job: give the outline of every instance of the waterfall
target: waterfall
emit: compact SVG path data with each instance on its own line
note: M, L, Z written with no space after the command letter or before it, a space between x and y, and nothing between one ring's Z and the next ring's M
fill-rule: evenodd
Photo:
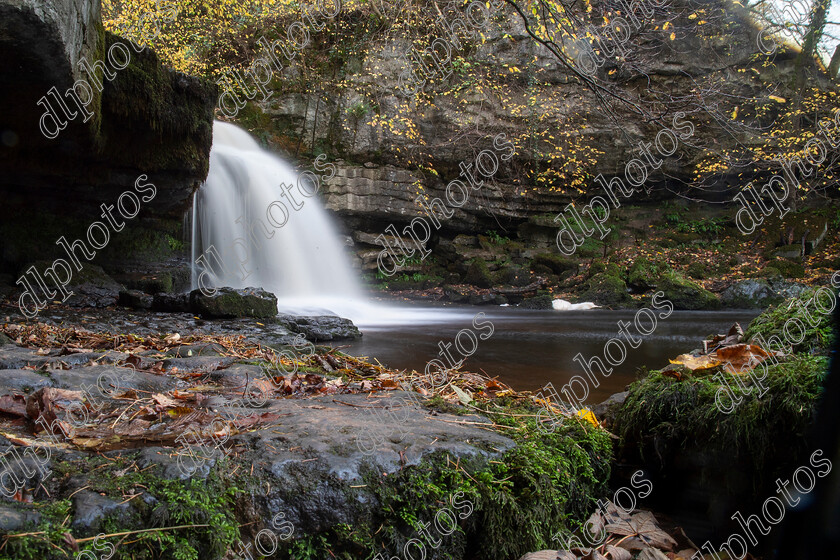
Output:
M194 289L199 287L199 277L203 272L205 285L241 288L253 286L273 292L278 298L279 311L307 314L329 311L353 318L353 311L366 306L356 275L352 269L337 232L314 190L318 182L313 172L299 174L287 163L259 146L249 134L234 125L216 121L214 125L208 178L194 197L192 224L192 284Z

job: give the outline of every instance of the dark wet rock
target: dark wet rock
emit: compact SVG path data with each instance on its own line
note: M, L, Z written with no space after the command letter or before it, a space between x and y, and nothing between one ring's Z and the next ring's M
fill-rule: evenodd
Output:
M49 479L52 474L52 465L61 452L52 448L46 449L39 446L32 446L24 447L16 445L7 445L8 441L4 437L0 447L0 455L3 459L0 469L0 483L5 487L6 491L37 488L42 483ZM12 501L1 492L0 493L0 501Z
M475 258L468 268L464 277L464 282L482 288L490 288L493 284L493 279L489 271L485 260L481 258Z
M468 303L470 298L470 292L466 288L454 286L444 286L443 290L445 300L455 303Z
M163 312L190 312L190 293L184 293L173 294L163 293L158 293L153 296L152 309Z
M224 347L216 343L199 343L197 344L186 344L171 349L165 354L169 357L178 358L185 358L197 356L222 356L226 351Z
M178 379L170 376L157 375L124 367L118 367L102 365L64 370L54 370L49 373L58 388L77 390L84 386L94 388L101 376L103 380L102 385L116 392L131 389L157 393L174 389L183 385ZM96 390L94 396L98 398L102 395ZM117 386L112 389L110 385Z
M151 295L159 293L172 293L174 285L173 275L168 272L153 273L137 272L125 273L118 276L118 279L131 290L140 292Z
M554 299L550 296L546 295L542 295L530 298L525 298L519 305L519 307L527 309L553 309L552 303Z
M85 263L80 271L71 267L72 275L64 289L69 293L73 293L63 302L72 307L108 307L116 304L119 299L119 294L124 288L106 273L100 266L89 263ZM43 276L45 271L54 265L52 261L37 261L23 268L28 271L32 266L37 273ZM61 297L54 292L52 295L43 293L41 289L36 289L37 295L51 301ZM48 283L51 289L52 284Z
M0 394L6 394L15 392L20 393L31 393L43 387L51 387L55 386L55 382L48 375L31 370L13 369L4 369L0 371Z
M185 358L171 358L163 361L163 367L167 372L175 368L180 372L194 372L205 373L214 371L225 368L234 363L235 358L219 356L196 356Z
M0 369L21 369L25 366L33 366L37 368L41 367L49 361L48 357L44 355L40 355L33 349L25 348L14 345L0 346Z
M210 470L216 463L217 454L211 454L202 462L185 462L185 451L181 448L183 454L179 457L178 453L171 448L149 447L141 450L136 461L138 465L142 470L154 465L162 467L158 474L164 479L179 479L183 480L191 478L204 479L210 474ZM184 466L194 469L190 474L189 470L185 473Z
M545 267L555 274L559 276L572 271L576 272L580 266L574 259L563 257L559 255L544 253L535 256L532 262L535 266L540 265Z
M297 316L284 314L277 317L275 321L293 332L302 334L308 340L314 342L361 338L362 334L356 326L348 319L335 316Z
M100 524L105 518L115 514L126 513L130 510L131 506L127 503L121 504L92 491L87 490L83 490L76 493L72 498L74 515L72 523L73 529L83 530L90 529L97 530Z
M44 367L48 369L64 369L88 365L99 365L112 364L123 361L130 356L125 353L112 351L104 352L87 352L63 354L57 354L57 350L52 350L49 356L44 363Z
M721 295L721 303L727 307L738 308L764 308L773 304L778 303L782 300L781 296L772 289L768 280L761 278L753 278L740 281L735 283L725 290Z
M190 294L190 306L192 311L208 318L232 318L245 317L268 318L277 316L277 299L275 295L260 288L235 289L225 287L217 289L214 295L205 295L199 290L193 290Z
M246 364L235 364L225 369L219 369L208 373L206 379L211 382L218 383L227 387L245 387L248 381L265 377L265 373L262 368L256 365Z
M593 413L598 421L605 421L607 426L610 426L614 417L615 412L625 401L629 393L628 391L624 391L612 395L604 401L590 407L590 409Z
M493 294L474 294L469 297L469 303L472 305L476 305L495 304L497 296Z
M0 347L9 345L15 343L9 337L4 334L0 333Z
M36 512L23 509L15 509L8 507L0 506L0 533L6 533L20 530L28 526L33 526L38 524L40 520L40 515Z
M139 290L124 290L119 293L119 303L120 305L134 309L151 309L153 305L153 296Z
M520 266L508 266L496 272L494 279L494 283L519 288L525 287L532 283L534 279L532 274L527 270Z

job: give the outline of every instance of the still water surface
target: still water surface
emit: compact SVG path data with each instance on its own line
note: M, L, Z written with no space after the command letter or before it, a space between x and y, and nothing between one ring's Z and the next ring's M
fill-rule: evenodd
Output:
M479 339L475 353L468 357L463 369L470 371L483 371L520 390L537 390L550 381L559 389L573 376L583 374L583 368L572 359L580 352L588 360L595 356L604 357L604 344L619 333L618 321L633 323L636 310L541 311L494 307L449 306L445 307L405 306L381 321L371 319L359 325L365 336L351 344L334 344L350 355L368 357L392 368L422 371L430 359L440 358L438 342L451 343L462 328L480 335L489 332L488 326L473 327L473 318L481 311L487 316L478 322L490 320L495 328L492 336L486 340ZM596 403L619 391L635 379L639 366L655 369L668 365L668 359L702 346L702 340L711 334L725 333L735 321L745 328L758 311L742 310L738 311L673 311L669 317L658 319L655 330L634 350L627 344L627 358L607 377L600 377L600 387L591 387L587 402ZM636 339L641 337L632 325L628 330ZM451 351L456 359L460 358L453 344ZM462 341L468 348L469 339L462 335ZM394 316L402 317L403 321L393 321ZM650 329L650 323L643 323L643 328ZM617 349L613 349L613 355L618 357Z

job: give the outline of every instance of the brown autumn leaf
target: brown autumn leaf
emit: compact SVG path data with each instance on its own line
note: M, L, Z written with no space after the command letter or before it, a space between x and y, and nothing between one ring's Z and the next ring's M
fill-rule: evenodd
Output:
M152 399L156 404L159 408L177 407L181 404L179 402L161 393L158 393L151 396Z
M0 412L14 415L22 417L27 417L26 400L24 396L19 394L8 394L0 396Z
M74 552L79 552L79 547L76 540L71 533L65 532L63 535L63 540L66 544L72 548Z
M720 348L716 351L717 358L722 362L724 362L726 371L734 374L747 372L770 356L770 354L758 345L744 344L737 344L728 347Z
M72 406L80 406L73 403L83 401L84 393L81 391L69 390L47 387L38 390L27 398L26 407L27 416L34 421L43 416L47 424L50 424L57 419L57 411L68 411Z
M666 551L674 551L678 543L669 535L659 527L653 514L648 511L642 511L632 516L630 524L640 538L654 548Z
M618 547L611 545L607 545L605 548L605 556L610 560L631 560L633 556L631 552L623 548Z

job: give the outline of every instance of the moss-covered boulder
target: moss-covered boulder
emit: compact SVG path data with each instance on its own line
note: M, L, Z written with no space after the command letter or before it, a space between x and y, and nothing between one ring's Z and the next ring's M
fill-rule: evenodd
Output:
M667 265L660 263L655 263L643 257L636 260L629 269L627 275L627 283L630 288L637 292L645 292L657 287L667 269Z
M675 272L671 272L664 275L658 283L657 288L665 293L664 297L672 302L675 309L688 310L708 310L720 308L720 301L716 295L705 289L694 281L690 280Z
M532 273L521 266L517 265L510 265L502 268L494 274L493 278L495 285L505 285L517 287L521 287L529 285L533 280Z
M548 295L539 295L534 297L524 299L519 305L519 307L527 309L553 309L552 303L554 299Z
M464 282L482 288L490 288L493 284L493 279L488 269L486 261L482 258L475 258L470 264L464 277Z
M829 361L822 357L798 355L786 361L757 368L753 375L742 374L736 382L732 374L716 370L701 376L684 369L666 373L654 372L631 385L626 402L616 411L612 431L621 437L617 455L621 460L650 469L663 477L662 491L667 494L674 484L681 493L688 486L723 499L730 492L740 499L761 498L777 476L788 475L806 458L807 444L804 437L810 427Z
M204 294L199 290L193 290L190 294L190 305L193 312L207 318L234 318L245 317L268 318L276 316L278 312L277 307L277 299L275 295L260 288L235 289L227 287L218 288L213 295Z
M797 297L788 299L782 303L772 307L754 319L744 333L744 340L771 345L770 350L780 351L786 354L793 352L826 353L833 342L832 320L831 313L821 312L835 307L837 295L830 289L826 287L804 291Z
M612 307L617 307L631 303L632 299L629 296L626 283L621 278L604 273L597 273L587 283L586 287L580 294L580 298L587 301L591 301L603 306Z
M805 269L803 265L784 258L777 258L769 262L768 266L775 268L786 278L803 278L805 275Z
M570 420L547 432L536 429L533 406L512 399L476 404L486 416L455 416L441 411L430 417L428 409L401 398L395 410L386 410L394 394L375 396L381 404L371 404L372 394L317 395L302 408L297 400L280 399L271 404L277 415L274 425L231 436L230 448L207 438L202 448L158 447L91 454L53 450L51 466L56 475L35 490L32 503L12 503L18 521L3 553L10 558L63 558L72 556L70 533L82 549L93 552L94 535L134 533L131 539L102 541L115 545L114 560L137 558L180 558L184 560L219 560L240 555L243 550L272 551L267 557L284 560L359 559L388 552L387 557L409 558L419 540L426 541L427 558L458 560L514 560L531 550L550 547L556 534L569 531L584 521L607 494L612 452L608 433L585 422ZM92 501L94 512L85 519L77 506L84 500ZM460 414L476 412L450 403L446 410ZM199 465L189 477L181 469ZM11 517L0 510L0 522Z

